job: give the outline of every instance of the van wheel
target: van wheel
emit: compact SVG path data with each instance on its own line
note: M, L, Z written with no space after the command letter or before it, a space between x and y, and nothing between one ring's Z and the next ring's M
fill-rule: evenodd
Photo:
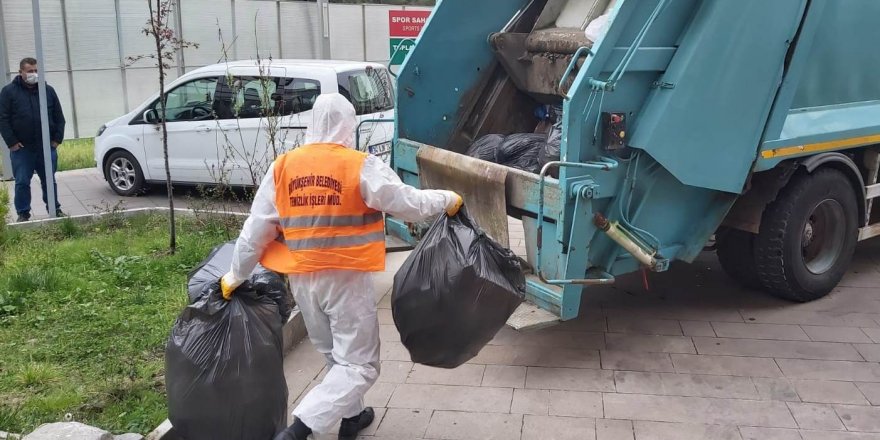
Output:
M116 193L123 196L136 196L144 193L146 189L144 175L140 166L136 159L128 152L123 150L119 150L111 154L105 165L104 172L105 178Z
M754 252L758 277L768 292L781 298L799 302L811 301L826 296L842 279L853 257L857 243L858 223L857 199L852 184L842 172L826 167L811 174L797 175L780 193L776 200L765 209L759 233L754 242Z
M761 289L762 285L755 266L754 243L756 235L748 232L730 228L723 228L718 231L717 238L717 256L724 271L734 280L743 286L750 289Z

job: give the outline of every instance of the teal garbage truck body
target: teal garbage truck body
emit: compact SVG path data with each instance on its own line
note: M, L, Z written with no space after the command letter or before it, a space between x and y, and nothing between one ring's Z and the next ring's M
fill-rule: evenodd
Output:
M589 295L589 286L612 283L617 276L637 271L666 271L672 261L693 261L714 238L723 268L739 282L797 302L823 297L841 280L858 241L880 234L879 216L871 200L880 194L877 182L880 135L880 58L875 55L880 36L880 3L873 0L616 0L495 0L488 2L441 0L398 75L394 166L404 181L420 187L445 187L459 191L483 227L499 241L507 241L507 215L523 220L529 262L534 271L528 280L528 301L564 320L578 316L581 295ZM542 163L541 173L529 173L465 156L470 143L484 135L541 131L535 109L545 105L562 107L560 158ZM408 226L390 217L388 230L411 241Z

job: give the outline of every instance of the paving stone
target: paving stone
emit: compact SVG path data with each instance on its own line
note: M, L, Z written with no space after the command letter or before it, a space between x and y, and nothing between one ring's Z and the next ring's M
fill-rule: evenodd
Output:
M717 336L711 324L712 323L701 321L680 321L684 337L685 336L692 336L713 337Z
M420 384L452 385L475 386L479 386L482 382L485 365L466 364L454 369L444 369L425 366L416 364L412 369L406 382Z
M854 344L854 346L861 356L866 360L872 362L880 362L880 344Z
M731 307L701 306L685 305L680 304L676 305L654 305L646 306L640 309L605 307L605 314L609 317L620 316L633 319L666 319L684 321L740 322L743 322L743 317L740 312Z
M563 368L591 368L596 369L600 368L599 350L568 349L564 348L486 345L476 357L468 362L476 364L524 366L533 366Z
M801 326L806 334L814 341L853 343L868 343L873 342L866 333L859 328L855 327L839 327L817 326Z
M875 343L880 343L880 328L862 328L862 331Z
M844 425L838 417L833 408L829 405L806 403L799 403L789 402L788 404L792 414L801 429L820 430L830 431L833 430L845 430Z
M858 352L849 344L818 342L741 339L702 338L694 338L694 343L699 354L763 357L830 360L863 360Z
M378 309L378 320L380 324L393 324L393 320L392 313L390 309Z
M834 405L834 409L839 416L843 423L849 431L873 432L880 432L880 407L843 405Z
M610 333L606 335L606 344L607 350L614 351L628 351L647 352L670 353L696 353L695 349L690 337L674 336L639 335L619 334L614 334Z
M528 367L526 382L526 388L539 389L586 391L614 391L613 372L604 370L578 369L533 367Z
M641 395L632 394L604 394L605 418L688 423L696 420L709 424L734 425L793 428L797 427L787 407L782 402L726 399L691 397Z
M804 331L798 325L763 324L738 323L711 323L718 338L739 338L769 340L794 340L809 341L810 339Z
M406 409L402 409L388 408L376 431L376 436L387 436L400 439L419 438L423 437L427 428L432 415L432 410Z
M791 307L785 307L780 309L770 310L742 310L742 315L747 321L755 323L784 324L804 325L850 327L859 327L876 328L880 326L870 314L854 313L832 313L812 311L802 311L796 310Z
M871 405L880 406L880 383L857 383L857 386L870 403Z
M748 399L757 399L758 395L755 387L750 379L746 377L698 375L684 374L662 373L623 372L619 371L614 373L617 392L621 393L708 397Z
M486 365L481 385L493 387L514 388L524 388L527 367L517 366Z
M742 439L736 426L706 425L679 423L656 422L634 421L635 440L739 440Z
M763 358L724 356L694 355L672 354L670 357L677 372L682 373L705 374L763 377L782 377L782 373L773 359Z
M513 390L504 388L453 386L442 385L400 384L394 392L388 405L389 408L413 408L458 411L491 412L506 413L510 411Z
M802 440L800 433L796 430L792 429L776 428L741 427L740 428L740 433L743 440Z
M853 382L829 381L800 381L792 381L795 389L803 402L864 405L868 404L866 399Z
M508 327L504 327L489 344L494 345L517 346L538 346L548 348L590 349L597 350L605 348L605 336L601 333L574 332L562 331L549 331L546 329L530 332L519 332Z
M397 386L395 383L385 383L379 382L374 384L366 394L364 398L365 403L367 406L371 406L375 408L386 407L393 393Z
M549 415L554 416L584 417L603 418L603 403L601 393L589 392L568 391L550 390L550 400Z
M524 415L521 440L592 440L596 439L596 422L592 419L584 418L560 417Z
M627 420L596 419L596 436L597 440L634 440L634 434L633 423Z
M614 370L640 371L651 372L673 372L674 368L668 353L655 353L624 351L610 351L606 350L600 352L601 361L603 369Z
M412 362L404 361L384 360L381 362L380 375L377 382L402 383L406 382L414 365Z
M787 359L777 359L777 363L787 378L799 379L853 381L880 382L880 365L874 363L860 362Z
M789 380L782 378L765 378L753 377L752 380L758 392L760 400L770 400L792 402L799 402L801 401L794 387Z
M607 331L606 317L599 312L587 310L582 310L576 319L563 322L555 326L546 329L546 331L575 331L601 333Z
M380 358L384 361L398 361L411 362L411 357L406 349L400 342L382 342L380 348Z
M515 414L502 414L444 411L435 411L429 423L425 438L430 439L473 440L502 440L519 439L523 424L523 416Z
M608 332L615 333L641 334L652 335L663 335L682 336L682 330L678 321L674 320L652 319L637 319L618 317L613 317L608 319Z
M880 440L880 434L845 432L813 431L800 431L803 440Z
M550 390L519 389L515 389L513 395L510 413L517 414L548 415L550 403Z

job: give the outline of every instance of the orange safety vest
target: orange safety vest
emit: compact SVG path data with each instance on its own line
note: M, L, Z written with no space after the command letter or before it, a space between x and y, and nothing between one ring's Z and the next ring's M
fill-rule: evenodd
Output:
M280 219L281 236L268 246L261 258L261 264L271 270L286 274L299 274L330 270L349 270L366 272L383 271L385 267L385 244L384 221L382 213L366 206L360 191L360 175L367 154L334 144L309 144L280 156L275 163L274 176L276 191L276 205Z

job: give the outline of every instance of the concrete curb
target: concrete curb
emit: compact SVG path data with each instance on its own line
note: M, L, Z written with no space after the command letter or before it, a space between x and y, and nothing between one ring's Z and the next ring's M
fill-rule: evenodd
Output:
M121 210L117 212L105 212L64 217L33 220L17 223L8 223L7 228L15 230L30 230L57 223L67 220L82 224L97 221L104 217L114 215L120 215L127 218L139 215L152 214L167 214L170 208L164 207L153 207L151 208L138 208ZM185 208L175 208L174 213L190 217L199 214L215 216L230 216L246 218L249 214L245 213L222 211L202 211Z

